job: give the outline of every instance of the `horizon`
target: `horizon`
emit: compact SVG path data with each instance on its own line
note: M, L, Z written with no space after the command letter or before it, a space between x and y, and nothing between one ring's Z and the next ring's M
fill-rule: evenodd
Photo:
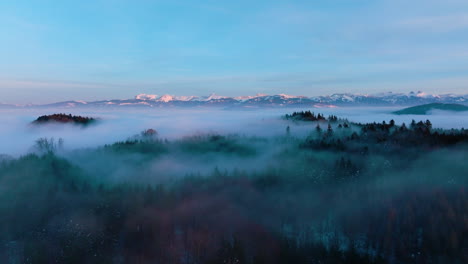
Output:
M205 107L131 108L20 108L13 110L0 110L0 187L0 263L141 263L202 264L225 263L253 264L316 263L466 263L465 237L468 172L468 111L459 108L425 107L394 112L398 108L366 107L323 108L311 111L310 107L290 108L258 108L253 111L243 108Z
M98 0L0 0L0 234L0 263L135 263L204 264L226 263L251 264L299 264L468 263L467 244L468 178L468 0L298 0L292 1Z
M273 94L260 93L252 94L245 94L234 96L227 96L223 94L213 93L201 95L188 94L184 95L178 95L165 93L157 94L140 93L127 98L104 98L93 100L84 100L77 98L73 98L57 101L52 101L40 103L41 102L35 102L21 103L0 101L0 105L28 106L29 105L44 105L65 102L88 102L86 103L102 101L123 100L130 100L157 101L164 97L170 96L172 98L168 101L190 101L196 99L206 99L215 96L221 98L232 98L237 100L259 98L257 97L278 96L282 96L298 98L306 98L329 97L335 95L352 95L356 96L383 97L393 95L398 95L413 96L423 98L435 98L441 96L454 96L467 97L468 93L427 93L423 91L395 92L391 91L381 91L383 92L367 93L352 93L348 92L323 94L319 95L311 96L296 94L277 93ZM249 97L247 98L241 98L243 97Z
M358 1L319 2L296 1L292 3L272 3L267 1L224 3L215 2L177 1L65 1L32 1L0 2L0 55L3 59L0 63L0 101L7 103L46 103L70 100L96 101L110 98L128 98L141 93L151 94L196 95L215 93L227 96L238 96L257 93L314 96L336 93L358 93L371 94L389 91L398 92L422 91L443 94L449 93L464 94L468 89L468 2L458 0L417 0L409 2L400 0Z

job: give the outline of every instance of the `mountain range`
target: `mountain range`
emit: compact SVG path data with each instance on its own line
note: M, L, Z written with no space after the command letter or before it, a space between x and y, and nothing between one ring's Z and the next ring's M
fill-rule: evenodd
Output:
M226 97L214 94L207 96L180 96L168 95L140 94L131 99L120 99L93 101L89 102L83 101L68 101L39 105L16 105L0 104L0 108L53 108L104 107L112 108L113 107L194 107L212 106L223 107L242 107L247 108L270 107L299 107L303 106L312 107L364 106L410 106L433 103L449 103L468 104L468 95L442 94L440 95L428 94L420 92L400 93L394 93L390 92L377 94L360 94L340 93L323 96L310 97L304 96L296 96L284 94L271 95L259 94L252 96Z

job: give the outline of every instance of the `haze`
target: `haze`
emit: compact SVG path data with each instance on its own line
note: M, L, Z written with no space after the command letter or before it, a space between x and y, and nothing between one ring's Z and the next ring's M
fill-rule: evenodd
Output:
M468 110L468 0L314 0L281 1L109 0L0 0L0 263L141 264L337 264L468 264Z
M29 152L37 139L45 137L46 138L64 139L66 148L71 149L96 147L128 139L146 129L152 128L158 131L160 138L176 139L197 134L236 134L250 136L283 136L288 125L292 126L292 133L297 136L304 136L311 132L315 127L301 123L292 124L282 119L283 115L296 111L309 110L327 115L333 114L354 122L377 122L394 120L398 124L404 123L409 124L412 119L419 120L431 119L434 127L447 129L454 128L468 128L468 113L439 112L432 115L395 115L390 113L402 107L345 107L343 108L303 108L299 109L275 108L236 110L228 110L216 108L195 109L191 108L149 109L137 109L127 108L120 110L108 110L90 109L84 110L62 109L46 109L0 110L0 122L4 125L0 126L0 154L21 155ZM73 125L47 125L40 127L31 126L31 122L41 115L51 114L53 113L63 113L95 117L100 119L98 124L85 128L80 128Z

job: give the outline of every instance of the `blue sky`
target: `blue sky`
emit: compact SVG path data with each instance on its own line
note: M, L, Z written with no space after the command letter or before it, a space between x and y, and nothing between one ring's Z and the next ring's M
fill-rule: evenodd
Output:
M16 103L41 103L72 99L95 100L99 99L128 98L140 93L187 95L203 95L213 93L231 96L261 93L283 93L312 96L341 92L363 93L424 91L434 93L468 93L468 0L371 0L257 1L99 0L7 0L0 2L0 101Z

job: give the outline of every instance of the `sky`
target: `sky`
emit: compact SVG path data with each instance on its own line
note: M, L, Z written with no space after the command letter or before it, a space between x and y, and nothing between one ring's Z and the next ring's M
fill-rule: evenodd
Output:
M317 0L312 1L254 0L219 1L140 0L0 0L0 103L44 103L67 100L89 100L131 98L139 93L184 95L205 95L213 93L229 96L252 95L257 93L276 94L280 93L311 96L346 92L353 93L406 92L419 90L430 93L449 93L468 94L468 0Z

